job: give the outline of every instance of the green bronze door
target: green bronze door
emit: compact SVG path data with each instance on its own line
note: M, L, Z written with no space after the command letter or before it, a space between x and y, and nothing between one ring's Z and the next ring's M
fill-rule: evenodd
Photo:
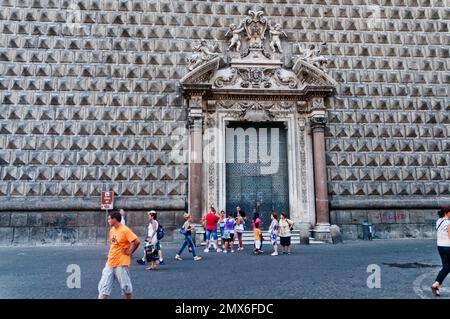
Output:
M259 213L263 222L263 228L267 229L270 224L270 215L273 210L279 214L284 211L289 215L289 199L287 153L286 130L282 124L274 123L247 123L233 122L228 126L226 134L226 210L234 212L237 205L245 211L247 218L246 230L251 230L251 220L255 212Z

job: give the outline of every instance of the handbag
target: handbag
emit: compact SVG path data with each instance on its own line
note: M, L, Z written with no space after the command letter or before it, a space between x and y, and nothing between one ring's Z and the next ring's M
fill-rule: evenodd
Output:
M230 233L230 231L224 231L223 237L221 238L226 239L230 239L231 238Z
M158 251L154 245L146 245L144 249L145 249L145 257L148 263L149 262L158 259L159 259L158 252Z

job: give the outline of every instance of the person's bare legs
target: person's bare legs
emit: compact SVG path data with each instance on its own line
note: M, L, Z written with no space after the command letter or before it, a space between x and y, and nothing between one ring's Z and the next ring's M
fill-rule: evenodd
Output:
M292 245L289 245L288 248L288 253L290 254L291 253L291 249Z
M206 234L208 235L205 242L205 247L204 251L207 252L205 251L209 251L210 243L211 234L210 233Z
M244 247L243 248L243 243L242 236L243 238L243 233L240 233L240 236L238 236L239 243L239 247L242 251Z

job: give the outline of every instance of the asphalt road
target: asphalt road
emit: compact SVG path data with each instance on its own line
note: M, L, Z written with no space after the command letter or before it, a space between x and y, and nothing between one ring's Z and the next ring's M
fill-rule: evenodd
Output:
M161 298L242 299L250 298L265 299L342 298L346 299L361 298L433 298L429 288L440 268L441 263L434 240L396 240L355 241L337 245L294 245L292 255L269 256L272 248L265 244L265 254L253 256L249 245L244 251L226 254L213 252L207 253L200 250L203 260L194 262L186 250L183 255L184 261L173 260L178 245L170 244L163 245L166 265L161 265L157 271L146 271L144 266L136 264L135 260L141 253L140 249L133 257L131 272L135 298ZM97 287L106 258L107 246L40 246L36 247L0 247L0 298L35 298L92 299L97 297ZM72 264L79 265L81 272L80 289L67 288L67 267ZM369 275L373 279L375 275L367 272L369 265L380 270L380 288L369 288L367 284ZM450 297L450 277L441 290L441 299ZM122 298L117 284L111 298ZM376 280L368 280L373 284L377 284Z

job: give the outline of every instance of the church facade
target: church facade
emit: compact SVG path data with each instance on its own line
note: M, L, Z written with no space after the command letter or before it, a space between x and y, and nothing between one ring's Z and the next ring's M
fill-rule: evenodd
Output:
M183 212L190 211L197 223L210 206L227 212L241 206L249 216L258 211L267 222L272 211L285 213L315 239L330 241L330 225L338 225L344 239L361 239L363 221L374 224L376 238L433 237L437 209L450 205L450 65L449 10L444 1L414 0L321 0L221 1L3 0L0 15L0 244L82 243L105 241L105 215L100 209L100 192L114 191L116 208L126 210L126 222L140 234L145 234L146 211L156 209L159 221L170 231L181 225Z

